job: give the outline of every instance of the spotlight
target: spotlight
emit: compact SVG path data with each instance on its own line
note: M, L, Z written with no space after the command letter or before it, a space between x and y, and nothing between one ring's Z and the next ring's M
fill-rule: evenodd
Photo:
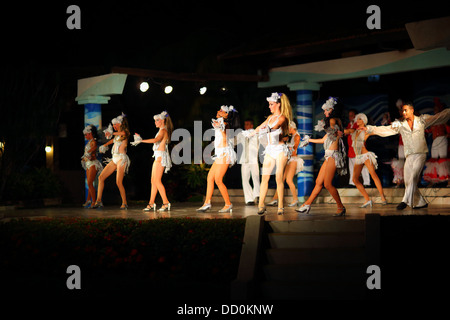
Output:
M222 93L226 93L228 90L229 89L225 86L224 86L220 88L220 90Z
M149 85L148 83L144 81L144 83L143 81L140 85L140 90L141 92L145 92L149 89Z
M46 153L50 153L52 151L52 147L49 145L45 147L45 151Z
M206 93L207 89L207 87L203 86L205 87L201 87L199 90L200 95L204 95Z
M169 94L173 91L173 87L169 85L164 88L164 92L167 94Z

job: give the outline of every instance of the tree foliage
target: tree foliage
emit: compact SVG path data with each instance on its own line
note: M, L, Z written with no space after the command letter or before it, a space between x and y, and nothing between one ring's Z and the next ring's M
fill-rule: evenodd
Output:
M0 106L2 122L0 126L0 141L2 145L0 156L0 200L3 200L4 191L11 174L21 170L45 144L45 137L54 133L60 113L60 106L56 103L58 94L58 73L50 67L38 66L31 62L20 65L11 65L3 66L1 75L0 96Z

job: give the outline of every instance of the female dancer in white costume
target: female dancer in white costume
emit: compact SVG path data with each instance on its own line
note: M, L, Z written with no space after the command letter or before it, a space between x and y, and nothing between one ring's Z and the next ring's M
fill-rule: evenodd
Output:
M309 142L316 143L323 143L325 151L325 160L319 171L315 186L308 200L299 208L295 211L309 213L312 203L319 194L323 187L327 189L337 203L337 213L333 216L345 216L346 210L341 200L337 189L333 186L332 181L336 171L341 175L345 175L347 171L345 166L346 152L341 137L343 133L342 124L340 119L335 117L334 107L337 103L336 98L330 97L322 106L326 118L325 121L321 120L315 127L315 131L320 131L325 130L326 134L322 139L310 139L305 135L305 140L301 142L300 146L304 148Z
M96 158L97 152L97 131L96 127L92 125L87 125L83 131L86 140L88 140L87 144L86 144L83 156L81 158L81 164L86 173L88 188L88 195L86 201L83 205L84 208L88 208L96 202L96 191L93 184L95 179L100 173L103 169L103 167L99 160Z
M287 183L292 194L293 200L294 201L287 205L291 207L297 206L299 202L298 200L297 189L293 179L296 174L303 170L304 160L297 155L297 151L300 141L300 136L297 130L295 123L291 120L289 128L289 134L291 137L290 141L287 144L289 149L290 155L289 159L286 165L283 178ZM269 205L278 205L278 193L275 193L272 200L273 200Z
M270 175L276 165L276 177L278 200L278 207L277 214L284 214L283 200L284 192L284 182L283 177L286 164L289 158L289 149L285 142L286 142L289 130L289 124L292 119L292 108L286 95L282 93L272 93L271 97L265 99L269 102L269 107L271 114L267 119L252 132L249 135L259 134L259 138L262 144L267 144L264 153L265 155L263 165L258 208L258 214L263 215L266 211L264 200L267 194Z
M215 156L212 158L214 161L209 171L207 178L207 187L205 201L202 207L198 208L197 211L204 212L211 208L211 200L214 188L214 182L218 187L220 192L225 202L225 206L217 212L221 213L232 212L232 208L233 206L230 200L227 188L223 182L223 178L229 167L235 164L237 156L234 148L233 137L228 136L227 129L235 129L238 127L239 119L236 111L233 106L221 106L216 115L216 119L212 119L212 123L215 133L214 148L215 146Z
M106 138L110 139L113 137L115 138L102 145L99 149L101 153L106 152L108 148L107 146L114 143L112 150L112 159L105 159L108 163L99 176L98 191L97 200L93 208L103 208L102 197L105 179L109 177L113 172L117 170L116 179L116 183L118 187L122 201L121 209L126 209L128 208L125 189L123 185L123 178L130 165L130 159L126 153L128 141L130 134L126 116L123 114L111 120L114 130L114 133L110 124L106 130L104 130Z
M380 194L381 200L381 204L385 205L387 202L383 190L381 182L375 171L378 166L376 158L378 157L374 153L367 150L365 144L368 138L371 135L360 129L365 128L368 121L367 117L364 113L360 113L354 116L359 129L345 129L343 133L352 135L352 144L356 154L353 175L353 182L357 188L365 198L365 203L360 207L363 208L368 206L372 207L373 203L363 185L359 180L364 164L367 168Z
M162 179L163 173L167 173L172 166L168 148L173 130L173 124L167 111L163 111L162 113L154 116L155 125L159 130L154 139L147 139L143 140L138 134L134 134L134 142L129 143L134 146L140 143L153 143L153 148L155 161L153 163L151 177L151 194L149 202L146 208L142 209L145 211L156 210L155 200L158 190L163 201L163 206L157 211L170 211L171 205L167 197L164 185L163 186Z

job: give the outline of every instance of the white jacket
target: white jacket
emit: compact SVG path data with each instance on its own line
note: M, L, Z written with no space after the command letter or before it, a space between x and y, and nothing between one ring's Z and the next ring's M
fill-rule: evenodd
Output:
M433 125L445 123L450 119L450 108L448 108L435 115L430 115L426 114L419 116L414 116L413 130L411 130L406 120L400 121L396 120L389 126L367 126L367 132L384 137L385 137L397 134L401 134L404 146L405 157L411 154L424 153L428 153L428 148L425 137L425 129Z

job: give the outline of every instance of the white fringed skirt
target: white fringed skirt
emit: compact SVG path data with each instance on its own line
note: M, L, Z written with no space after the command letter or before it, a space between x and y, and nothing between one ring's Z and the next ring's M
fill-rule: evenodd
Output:
M378 166L377 161L377 156L372 152L369 152L358 155L356 155L355 160L355 164L361 165L359 164L364 164L366 160L370 160L370 161L376 170Z

